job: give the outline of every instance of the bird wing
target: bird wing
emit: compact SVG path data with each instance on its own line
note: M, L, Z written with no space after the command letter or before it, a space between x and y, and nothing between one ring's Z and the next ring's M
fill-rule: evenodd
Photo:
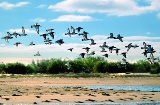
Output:
M122 38L119 38L120 41L123 42Z
M35 26L35 28L38 34L39 34L39 26Z

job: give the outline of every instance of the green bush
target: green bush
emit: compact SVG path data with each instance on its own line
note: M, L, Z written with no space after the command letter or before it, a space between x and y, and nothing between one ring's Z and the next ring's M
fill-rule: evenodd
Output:
M69 72L77 73L81 73L87 71L87 67L83 60L81 59L75 59L77 60L72 60L68 61L68 67L69 71L68 69Z
M0 73L4 73L5 71L5 64L0 64Z
M56 74L60 73L64 73L65 72L69 70L67 70L66 61L63 61L59 59L53 59L55 60L50 60L47 67L47 73Z
M123 71L121 71L121 69L119 69L117 63L114 62L110 62L108 63L109 67L108 67L108 71L109 73L118 73L118 72L123 72ZM124 70L124 69L123 70Z
M83 73L104 73L108 72L109 73L133 72L140 73L145 73L149 72L154 74L156 73L160 73L160 64L157 62L154 63L156 64L149 64L149 62L148 61L140 60L135 63L131 64L132 63L122 64L120 63L122 62L109 62L103 59L105 58L101 57L92 57L90 56L83 59L82 58L78 58L73 60L65 61L66 60L57 59L43 60L37 61L37 63L34 62L36 61L32 61L32 63L26 66L25 65L20 63L16 63L0 64L0 73L20 74L44 73L54 74L63 73Z
M26 68L26 73L29 74L37 73L33 65L27 65Z
M99 73L104 73L108 72L109 68L109 63L105 61L97 61L95 64L94 68L94 72Z
M11 74L26 74L27 73L26 70L26 66L24 64L20 63L16 62L18 63L10 63L6 64L6 67L5 72Z
M149 62L142 60L141 60L137 61L137 62L133 64L133 72L143 73L150 72L151 66L149 63Z
M156 64L152 64L151 67L150 72L151 74L155 74L159 73L159 67L160 69L159 64L160 63L154 63Z
M86 59L82 59L84 63L84 66L87 68L83 71L86 73L90 73L95 71L93 71L95 63L98 61L103 61L105 59L98 57L87 57Z
M52 59L50 60L42 60L37 63L38 68L37 72L40 73L47 73L47 67L49 63L49 61L54 60Z

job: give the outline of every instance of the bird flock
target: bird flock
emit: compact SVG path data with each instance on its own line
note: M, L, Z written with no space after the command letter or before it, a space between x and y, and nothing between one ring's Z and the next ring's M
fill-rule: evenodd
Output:
M127 64L128 63L126 59L130 49L132 48L136 49L134 48L140 47L137 44L133 45L134 44L130 43L129 44L125 46L126 50L126 52L122 52L119 54L119 48L115 46L109 46L105 43L107 42L103 42L103 44L98 47L102 50L99 52L103 52L105 54L101 55L108 58L110 53L112 53L114 50L116 53L116 55L122 55L124 58L122 59L122 63L125 64ZM68 28L66 33L64 34L72 37L74 35L82 36L82 41L90 41L90 46L95 45L97 44L94 39L90 38L88 38L88 35L89 33L85 31L81 31L81 30L85 30L81 27L74 28L72 25L70 28ZM150 64L154 64L156 61L160 61L158 57L154 57L154 53L156 52L153 47L145 42L143 42L143 46L140 48L144 50L143 54L149 62ZM51 28L46 30L47 33L41 34L40 37L43 37L44 41L44 42L47 46L48 43L49 45L53 44L52 40L54 39L54 33L55 35L54 29ZM6 33L8 34L0 39L5 39L6 42L9 43L9 40L15 38L13 37L17 38L17 36L27 36L27 35L23 26L22 27L22 33L17 33L16 31L12 33L8 32ZM91 48L89 47L85 47L81 49L83 49L87 52L85 53L81 53L79 54L81 58L85 58L86 55L90 55L91 56L95 54L95 51L90 51ZM117 39L121 42L123 43L123 39L124 37L119 34L116 36L115 37L113 33L110 33L110 36L106 38L109 39ZM41 26L37 23L33 25L31 25L31 28L35 28L35 29L38 35L39 34L39 30ZM63 39L59 39L54 42L61 45L64 43ZM35 56L41 56L41 55L38 50L37 53L33 55ZM15 44L18 47L19 44L23 44L20 42L15 42L14 46ZM73 48L66 49L72 52L75 49ZM28 45L35 45L33 41ZM107 48L109 51L109 52L108 54L107 52ZM147 55L150 54L149 56ZM49 35L50 37L48 37ZM51 37L51 39L49 38Z

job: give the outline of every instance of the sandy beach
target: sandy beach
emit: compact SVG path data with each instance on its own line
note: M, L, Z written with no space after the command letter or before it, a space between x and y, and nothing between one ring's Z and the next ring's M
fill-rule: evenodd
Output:
M42 77L32 77L16 78L12 78L8 77L6 78L0 78L0 103L7 104L20 104L18 103L25 104L36 104L57 103L80 103L101 102L118 102L122 103L127 102L151 101L160 101L160 92L149 92L133 91L117 90L113 90L93 89L85 88L85 86L98 86L96 85L103 86L101 85L110 86L126 86L131 85L148 86L160 86L160 78L156 77L132 78L64 78Z

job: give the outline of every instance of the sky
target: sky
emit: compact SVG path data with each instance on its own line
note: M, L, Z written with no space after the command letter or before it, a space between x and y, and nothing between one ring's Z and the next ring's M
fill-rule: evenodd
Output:
M143 46L143 42L152 45L156 52L154 55L156 58L160 56L160 4L160 0L37 0L1 0L0 3L0 36L1 38L7 35L7 32L14 33L12 32L22 33L21 28L23 26L27 35L15 38L9 40L8 44L4 39L0 39L0 60L9 59L6 61L13 60L20 59L48 58L48 59L52 58L73 59L79 57L79 53L85 52L84 47L90 47L90 52L94 50L96 54L93 56L102 56L105 52L99 52L102 50L99 46L106 42L109 47L113 45L120 49L118 57L114 51L111 53L106 49L109 56L108 58L104 58L110 61L121 61L122 58L124 58L120 53L127 51L126 47L129 43L136 44L140 47L136 48L137 49L132 48L128 51L126 59L129 61L134 61L147 59L142 55L143 49L139 48ZM84 29L81 32L85 31L89 33L87 38L91 38L95 40L96 45L90 46L90 41L82 41L82 36L74 35L70 37L65 34L72 25L75 29L80 26ZM45 45L43 37L39 35L46 33L46 29L51 29L49 28L53 28L55 33L55 37L56 38L52 39L53 44L49 45ZM119 34L124 37L122 42L116 39L107 39L112 32L116 37L118 33ZM36 23L41 25L39 34L37 34L35 29L30 26ZM65 43L60 46L55 41L59 39L63 39ZM22 43L17 47L13 44L18 41ZM36 45L34 46L28 46L32 40ZM38 50L42 56L34 56L37 52ZM75 49L71 52L67 49L72 47ZM49 37L51 40L51 36L46 36Z

